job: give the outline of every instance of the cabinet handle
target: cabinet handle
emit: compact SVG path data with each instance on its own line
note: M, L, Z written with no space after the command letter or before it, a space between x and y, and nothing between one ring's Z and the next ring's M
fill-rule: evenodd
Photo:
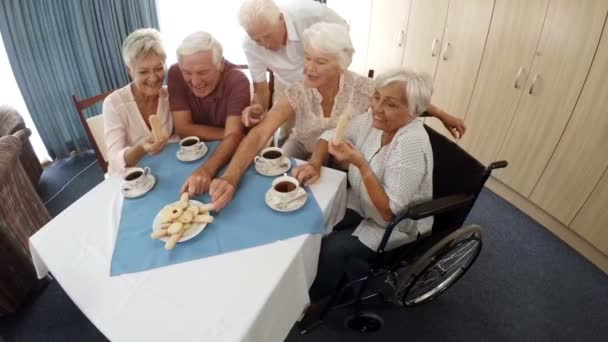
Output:
M437 52L436 49L438 45L439 41L439 39L435 38L432 43L431 52L432 57L436 57L437 56Z
M447 61L448 57L448 49L450 48L451 44L448 42L447 41L443 48L442 59L445 61Z
M400 32L398 44L399 47L402 47L405 39L405 32L402 28L402 30L400 30Z
M524 67L520 67L517 73L515 82L514 87L515 89L519 89L520 87L521 76L522 76L525 71Z
M529 91L529 95L535 95L535 87L539 78L539 74L536 74L530 87Z

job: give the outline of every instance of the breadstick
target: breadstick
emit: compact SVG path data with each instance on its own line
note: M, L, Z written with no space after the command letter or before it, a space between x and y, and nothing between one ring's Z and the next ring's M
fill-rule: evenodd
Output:
M199 213L203 213L208 212L214 210L213 203L208 203L199 206Z
M169 234L168 233L167 229L159 229L152 232L151 237L153 239L160 239L160 238L165 236Z
M333 140L334 143L338 143L342 141L344 138L346 131L348 125L349 119L348 115L345 113L343 113L338 120L338 121L335 133Z
M154 138L157 142L163 140L165 136L164 135L159 118L155 115L150 115L149 118L149 122L152 129L152 133Z
M169 238L165 244L165 249L168 250L172 250L175 246L176 244L183 235L184 234L184 230L182 230L176 234L174 234Z
M214 219L213 217L207 214L200 214L195 216L193 222L198 223L212 223Z

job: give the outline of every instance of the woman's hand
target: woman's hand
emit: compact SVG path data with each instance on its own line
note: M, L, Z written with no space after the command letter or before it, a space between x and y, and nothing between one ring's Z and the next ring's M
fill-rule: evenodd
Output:
M444 125L455 139L459 139L465 134L466 130L466 126L463 120L457 117L448 114L444 112L444 115L440 119Z
M367 162L362 154L350 141L344 140L338 143L329 142L328 146L328 150L331 155L340 162L351 164L359 168Z
M316 182L320 177L321 170L321 166L313 163L308 163L294 168L293 172L293 176L298 179L299 183L307 186Z
M158 140L158 141L153 138L149 138L144 141L142 147L144 151L148 154L152 155L156 155L160 153L165 147L169 138L168 135L161 140Z

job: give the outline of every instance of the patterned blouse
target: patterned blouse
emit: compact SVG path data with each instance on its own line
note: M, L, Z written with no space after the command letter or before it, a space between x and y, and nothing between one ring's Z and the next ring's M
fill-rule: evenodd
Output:
M344 138L350 141L361 151L372 170L382 185L389 199L390 208L395 216L407 210L409 205L432 199L432 192L433 156L429 137L425 130L421 119L417 118L399 129L389 144L381 146L382 131L373 127L373 115L365 113L352 120ZM378 248L388 222L384 221L381 215L371 201L358 168L350 164L348 172L348 179L351 187L348 191L347 204L348 208L355 210L364 218L353 233L361 242L374 251ZM418 233L425 234L431 230L434 218L430 217L415 221L407 219L402 221L392 233L385 249L389 250L398 247L414 240ZM335 129L322 134L321 139L330 141L335 133Z
M338 118L343 114L352 115L366 112L370 105L371 99L375 90L374 84L372 80L368 78L347 70L340 76L339 89L335 97L333 106L330 117L324 117L322 106L322 97L316 88L310 88L305 86L302 82L298 82L287 88L285 93L295 113L295 125L292 133L290 137L303 144L310 154L313 152L317 142L322 133L327 130L333 129L337 126Z

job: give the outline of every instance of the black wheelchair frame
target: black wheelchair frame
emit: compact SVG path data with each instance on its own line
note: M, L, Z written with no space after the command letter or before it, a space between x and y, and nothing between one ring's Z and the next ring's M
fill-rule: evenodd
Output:
M509 164L505 161L494 162L486 167L449 139L425 125L432 146L434 162L433 179L433 199L410 207L407 211L397 216L387 227L377 251L375 259L371 262L353 259L349 268L354 270L357 275L354 280L352 274L343 273L338 289L323 303L317 305L318 310L309 310L298 326L301 334L305 334L321 324L331 310L353 305L353 314L346 319L345 325L352 329L362 331L371 331L379 329L382 325L382 319L377 315L362 311L361 307L364 301L380 295L387 302L408 307L428 302L434 299L457 281L470 267L475 261L482 248L481 227L474 225L462 226L483 187L493 170L505 167ZM392 232L401 221L407 219L417 220L434 215L434 223L430 234L420 236L413 242L387 253L385 248ZM447 278L427 292L408 300L409 296L417 285L429 281L427 277L432 273L442 275L449 274ZM462 260L469 257L464 265L454 269L454 273L449 273L439 262L452 259ZM368 289L374 280L383 280L383 289L369 293ZM339 304L347 290L355 291L354 299ZM454 257L449 253L465 251L465 255Z

